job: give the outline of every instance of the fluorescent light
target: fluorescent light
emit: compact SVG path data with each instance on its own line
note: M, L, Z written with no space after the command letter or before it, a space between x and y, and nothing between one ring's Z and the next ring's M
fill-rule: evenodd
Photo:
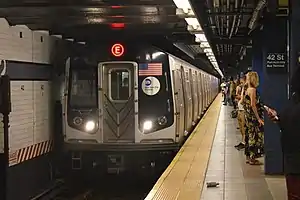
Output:
M176 16L180 16L178 17L183 18L195 17L195 15L193 11L194 10L189 9L185 10L181 8L177 8L176 11Z
M207 42L207 39L204 33L200 33L202 34L195 34L196 37L200 39L201 42Z
M223 77L222 71L219 68L211 48L204 33L198 33L202 31L202 28L197 18L185 18L185 20L189 26L188 25L188 30L191 28L190 33L196 33L195 36L196 36L195 41L195 42L199 43L200 41L200 47L205 49L204 50L204 51L214 67L215 67L219 74ZM193 14L189 12L193 10L189 2L189 0L173 0L173 1L177 8L182 9L185 14ZM191 30L192 26L195 30ZM178 13L182 13L178 11ZM216 3L217 5L219 4L217 3Z
M212 49L210 48L205 48L204 51L206 53L212 53Z
M190 25L195 29L197 29L199 26L201 29L202 31L202 29L199 23L197 18L185 18L185 22L186 21L188 25Z
M209 48L210 46L208 42L201 42L200 45L201 48ZM196 36L196 38L197 38L197 37Z
M173 0L173 1L177 8L180 8L184 10L191 9L192 9L191 4L190 6L189 0Z

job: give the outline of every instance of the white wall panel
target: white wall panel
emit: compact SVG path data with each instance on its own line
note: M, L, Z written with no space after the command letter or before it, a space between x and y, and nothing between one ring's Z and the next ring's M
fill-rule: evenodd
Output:
M34 97L34 128L34 142L35 144L41 142L49 140L51 135L50 124L51 123L50 114L51 104L50 106L51 101L50 96L50 91L51 87L50 82L46 81L34 81L34 93L33 91Z
M28 27L24 26L13 26L11 27L10 28L10 32L12 36L11 39L9 46L10 44L10 51L8 55L7 56L9 57L4 59L10 60L14 60L28 62L32 62L32 36L32 32Z
M56 37L50 36L48 32L44 31L34 31L30 30L27 26L22 25L14 26L9 26L8 22L4 18L0 18L0 59L3 59L17 61L30 62L46 64L51 64L51 60L53 53L55 50L55 41L60 39ZM21 33L22 39L20 36Z
M33 81L11 81L11 91L12 111L10 115L9 141L10 151L15 151L15 150L23 148L27 146L33 145L34 140L33 123L34 104L33 103Z
M10 32L10 27L6 20L2 18L0 18L0 52L0 59L6 59L11 52L11 48L10 43L12 39L12 36Z
M48 33L44 32L37 31L33 31L32 33L33 37L33 62L36 63L42 63L46 64L50 63L51 55L52 52L51 51L53 47L52 43L51 38Z

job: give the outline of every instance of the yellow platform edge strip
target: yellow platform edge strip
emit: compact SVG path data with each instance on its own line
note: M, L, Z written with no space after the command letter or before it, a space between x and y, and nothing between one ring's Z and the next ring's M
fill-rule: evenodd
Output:
M208 114L212 109L215 105L215 104L219 104L218 111L219 112L217 116L218 119L219 117L220 109L221 105L221 101L220 100L221 94L218 94L215 99L209 107L200 121L184 144L173 159L169 166L167 168L160 177L155 184L152 189L144 200L152 200L159 189L172 170L184 151L186 147L193 138L195 134L196 134L198 129L202 124ZM206 173L208 165L211 151L211 147L210 150L208 158L204 172L205 171ZM212 147L213 142L212 140L211 145ZM201 193L202 192L202 188L200 188ZM214 141L214 137L213 135L213 139ZM216 130L216 126L215 129L213 130Z

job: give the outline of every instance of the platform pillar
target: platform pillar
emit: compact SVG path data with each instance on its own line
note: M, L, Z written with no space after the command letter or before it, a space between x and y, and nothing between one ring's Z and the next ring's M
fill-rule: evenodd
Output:
M292 75L300 65L300 59L299 61L300 53L300 25L299 27L300 21L300 1L298 0L291 0L289 1L290 5L289 4L290 20L289 24L290 32L290 39L289 43L290 49L290 68L289 72L290 78Z
M289 75L288 73L289 69L288 54L288 20L287 16L277 16L273 14L266 17L263 33L263 71L264 81L262 91L264 104L274 108L279 111L288 104L288 79ZM265 116L265 124L264 128L265 132L265 174L283 174L283 158L280 138L282 137L278 126L269 120L267 116Z

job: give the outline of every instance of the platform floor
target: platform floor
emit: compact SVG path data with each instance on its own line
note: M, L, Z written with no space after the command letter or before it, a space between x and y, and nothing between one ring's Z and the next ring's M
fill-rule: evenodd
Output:
M148 195L144 200L287 200L286 196L285 181L283 177L265 176L263 172L265 166L253 166L247 165L242 151L237 151L234 147L240 140L239 130L237 128L237 120L229 118L232 107L221 105L221 97L218 96L198 125L195 130L176 156L170 165L162 175ZM206 188L206 182L212 181L220 182L220 186L216 188Z

